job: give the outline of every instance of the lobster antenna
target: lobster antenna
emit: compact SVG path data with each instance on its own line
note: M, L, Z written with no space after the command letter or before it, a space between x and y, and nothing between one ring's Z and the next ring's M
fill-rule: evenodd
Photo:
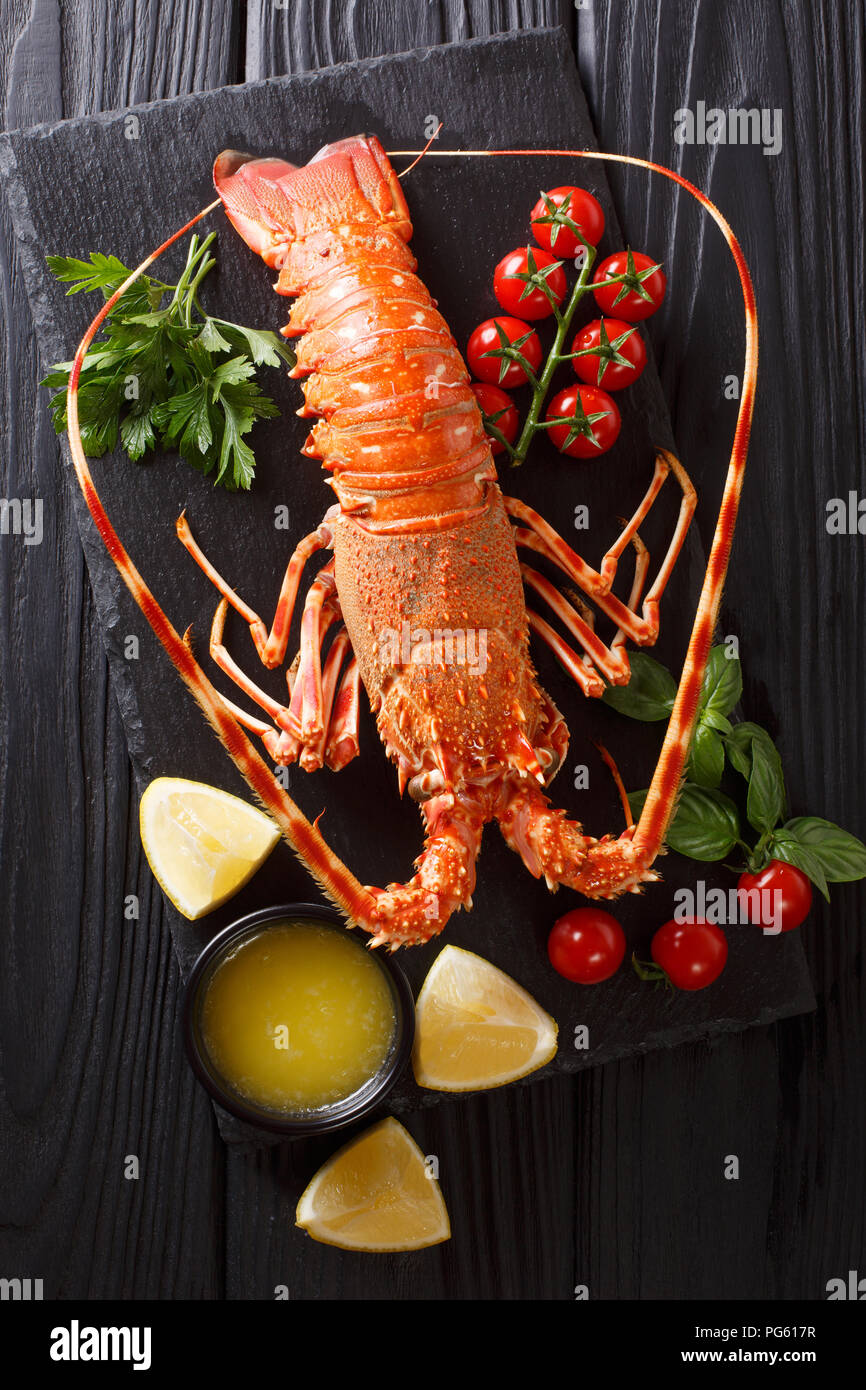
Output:
M76 350L67 387L67 430L76 476L96 528L129 591L180 675L252 791L277 823L288 842L328 896L353 923L359 908L374 912L373 898L329 847L321 835L277 781L209 680L141 577L112 526L94 485L81 439L78 411L78 385L83 361L94 336L119 298L165 250L222 203L218 198L194 216L143 261L110 297L90 324Z
M660 174L678 184L696 199L718 225L734 258L741 286L745 315L745 361L742 391L724 489L699 601L673 708L652 781L634 835L634 844L650 864L661 850L675 807L697 720L701 689L720 608L723 588L729 562L743 481L754 408L758 353L758 323L752 279L741 246L721 211L702 191L678 173L662 165L634 156L575 149L436 150L430 151L430 157L564 156L627 164ZM389 157L417 155L419 151L388 151Z
M434 141L438 138L439 134L443 128L443 123L441 120L425 146L417 155L411 164L397 175L398 179L402 179L406 175L415 167L429 150Z

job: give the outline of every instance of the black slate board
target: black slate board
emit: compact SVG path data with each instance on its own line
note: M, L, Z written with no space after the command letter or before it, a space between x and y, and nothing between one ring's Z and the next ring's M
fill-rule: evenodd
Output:
M133 263L209 198L213 153L226 145L306 159L325 141L368 128L390 148L418 147L429 114L445 121L442 143L452 147L592 145L594 140L566 36L556 31L462 44L138 107L139 139L130 139L121 112L12 134L0 146L0 167L18 237L44 363L68 356L93 307L67 299L45 273L43 254L110 250ZM596 990L573 988L551 972L543 945L554 918L581 900L564 890L555 899L529 877L493 829L484 839L474 911L451 921L446 939L477 951L515 975L559 1019L561 1047L553 1068L571 1070L700 1036L746 1028L815 1007L799 941L733 927L728 968L711 992L669 1000L639 984L627 969ZM175 540L174 519L183 506L208 554L265 617L271 614L290 542L314 527L331 498L311 463L297 457L305 426L293 419L298 387L273 375L270 386L284 417L259 429L255 447L262 461L253 493L240 498L220 494L172 457L136 469L121 457L94 465L106 506L134 559L178 627L193 621L204 658L214 593ZM420 270L462 344L476 321L496 309L489 288L492 267L504 250L526 238L526 213L542 184L583 181L601 197L609 220L603 251L623 245L600 169L564 160L425 161L406 181ZM244 785L211 737L116 575L81 503L77 514L140 786L164 772L200 778L244 795ZM623 434L614 454L591 470L566 462L541 444L525 468L502 479L569 536L573 507L586 501L594 527L576 538L588 559L596 563L616 528L616 516L638 501L651 471L653 444L672 445L658 380L650 369L627 398ZM310 816L327 807L321 828L364 881L406 878L420 842L417 810L398 801L395 778L365 713L361 757L340 775L291 773L291 792ZM622 824L616 795L589 739L600 736L616 755L628 786L646 785L661 736L660 726L636 725L583 698L544 650L535 653L543 682L570 722L572 749L554 787L556 798L596 834ZM207 289L213 311L254 324L278 326L285 308L270 292L271 275L228 228L220 228L219 272ZM184 973L205 941L229 919L272 901L311 897L311 882L283 845L246 890L205 924L190 924L172 912L173 935ZM663 607L659 658L679 668L703 568L694 528ZM670 914L673 889L696 882L697 866L670 855L662 864L666 882L615 909L637 953L646 955L651 932ZM280 680L261 673L240 623L227 629L231 650L278 695ZM659 506L643 532L655 555L668 534L674 509ZM439 946L403 953L402 964L417 988ZM405 1080L390 1106L397 1111L437 1099ZM574 791L570 769L583 762L590 766L590 791ZM289 505L292 533L274 530L274 506ZM541 81L561 99L546 110L531 95ZM578 1023L588 1025L590 1048L578 1051L571 1043ZM126 635L140 637L140 660L124 659ZM636 243L642 223L640 206L625 210ZM248 1138L240 1126L221 1116L225 1138ZM730 886L731 878L709 866L706 884ZM175 251L165 271L176 268L183 252Z

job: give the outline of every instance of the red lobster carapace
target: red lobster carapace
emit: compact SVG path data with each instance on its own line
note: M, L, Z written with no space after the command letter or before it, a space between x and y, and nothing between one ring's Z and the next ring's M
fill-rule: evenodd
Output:
M716 217L738 262L747 307L747 371L725 493L686 663L660 759L640 820L618 838L593 838L551 806L543 790L561 765L569 737L562 717L538 684L528 651L529 627L543 637L588 696L630 678L625 640L650 645L658 634L659 602L691 519L696 497L686 474L672 455L659 455L647 494L596 572L530 507L502 495L465 366L442 316L414 271L409 213L399 183L378 139L357 136L323 148L305 167L226 151L215 161L215 185L232 224L278 274L277 292L295 297L286 334L301 337L293 375L305 378L303 415L319 417L303 452L322 458L338 500L290 558L271 631L219 575L197 546L184 516L178 522L179 537L222 594L211 633L211 653L219 666L273 718L273 726L253 718L214 690L134 569L101 508L79 443L75 399L80 362L112 299L88 331L77 353L69 386L70 435L76 468L93 516L128 586L235 762L329 896L380 945L420 944L439 932L456 908L470 906L482 827L493 818L533 874L593 898L611 898L653 879L687 755L731 545L751 419L757 344L753 298L745 262L725 221L698 191L685 184ZM427 838L411 881L384 889L361 886L278 784L239 726L258 734L275 762L339 768L357 754L358 698L362 680L401 783L421 803ZM303 566L322 548L334 552L310 586L303 608L299 654L289 672L289 704L280 706L241 671L222 644L224 617L229 604L245 618L264 665L282 664ZM658 575L644 597L648 560L637 531L670 471L683 490L678 523ZM617 628L609 646L598 639L587 609L574 607L546 578L518 559L518 547L543 555L587 595ZM584 651L581 657L524 601L523 582L545 600ZM619 558L630 543L638 555L628 603L611 593ZM323 660L324 635L338 627Z

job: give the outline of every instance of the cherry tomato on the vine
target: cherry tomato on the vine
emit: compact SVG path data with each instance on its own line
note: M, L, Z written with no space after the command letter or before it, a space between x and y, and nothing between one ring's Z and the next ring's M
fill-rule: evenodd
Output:
M751 922L768 930L790 931L800 926L812 906L812 885L807 875L798 868L778 860L772 860L757 874L743 873L738 880L738 897ZM760 896L753 896L757 892Z
M607 979L617 971L625 955L626 941L621 925L609 914L592 906L570 911L556 922L548 939L548 953L552 965L559 974L576 983L595 984Z
M702 989L714 982L724 969L728 953L727 940L718 926L700 919L693 919L686 922L668 921L654 935L651 945L652 959L665 971L674 987L686 991L694 991Z
M546 420L568 417L574 424L561 423L548 429L547 433L561 453L578 458L592 458L610 449L618 437L621 426L621 416L615 401L604 391L592 385L567 387L552 399L546 411Z
M592 291L602 313L634 323L647 318L659 309L665 293L667 281L663 272L650 257L641 252L621 251L607 257L599 266L593 276L593 284L597 285L615 276L627 276L624 281Z
M517 409L509 395L499 387L488 383L472 383L471 388L485 417L489 417L491 424L502 434L509 444L514 442L518 430L519 418ZM494 455L504 451L504 446L497 440L491 436L491 448Z
M605 225L604 213L597 199L586 190L572 186L560 186L542 194L531 213L531 222L533 234L541 246L553 251L560 257L573 257L584 247L571 229L564 224L540 220L552 216L545 199L551 200L580 229L587 242L596 247L603 234Z
M511 251L501 259L494 272L494 294L499 303L508 313L518 315L528 320L536 320L548 317L554 313L554 304L539 285L530 283L528 277L534 275L542 276L556 305L560 305L565 296L567 285L565 274L556 257L547 251L528 246Z
M578 332L572 344L572 352L590 351L590 355L572 359L573 370L582 381L594 386L602 386L606 391L619 390L632 384L643 372L647 359L645 346L636 325L621 320L604 318L594 320Z
M467 348L467 360L471 371L480 381L510 388L525 384L528 379L521 363L498 356L486 356L489 351L497 352L507 345L514 346L524 357L535 374L541 364L542 352L539 337L527 323L511 316L498 316L482 322L470 336ZM501 329L505 342L501 340L497 325Z

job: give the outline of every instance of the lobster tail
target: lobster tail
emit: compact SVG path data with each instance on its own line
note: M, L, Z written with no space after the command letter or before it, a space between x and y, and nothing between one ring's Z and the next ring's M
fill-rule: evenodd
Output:
M406 243L412 236L412 224L400 184L378 139L372 136L356 136L323 147L306 166L299 167L279 158L258 158L233 150L225 150L216 158L213 173L215 187L229 218L244 240L274 269L283 269L292 243L336 227L386 223Z
M279 159L260 159L248 154L229 149L222 151L215 161L213 171L214 185L230 221L246 243L272 267L277 267L286 243L286 236L294 232L288 203L281 206L272 190L278 188L278 180L290 177L297 167Z

